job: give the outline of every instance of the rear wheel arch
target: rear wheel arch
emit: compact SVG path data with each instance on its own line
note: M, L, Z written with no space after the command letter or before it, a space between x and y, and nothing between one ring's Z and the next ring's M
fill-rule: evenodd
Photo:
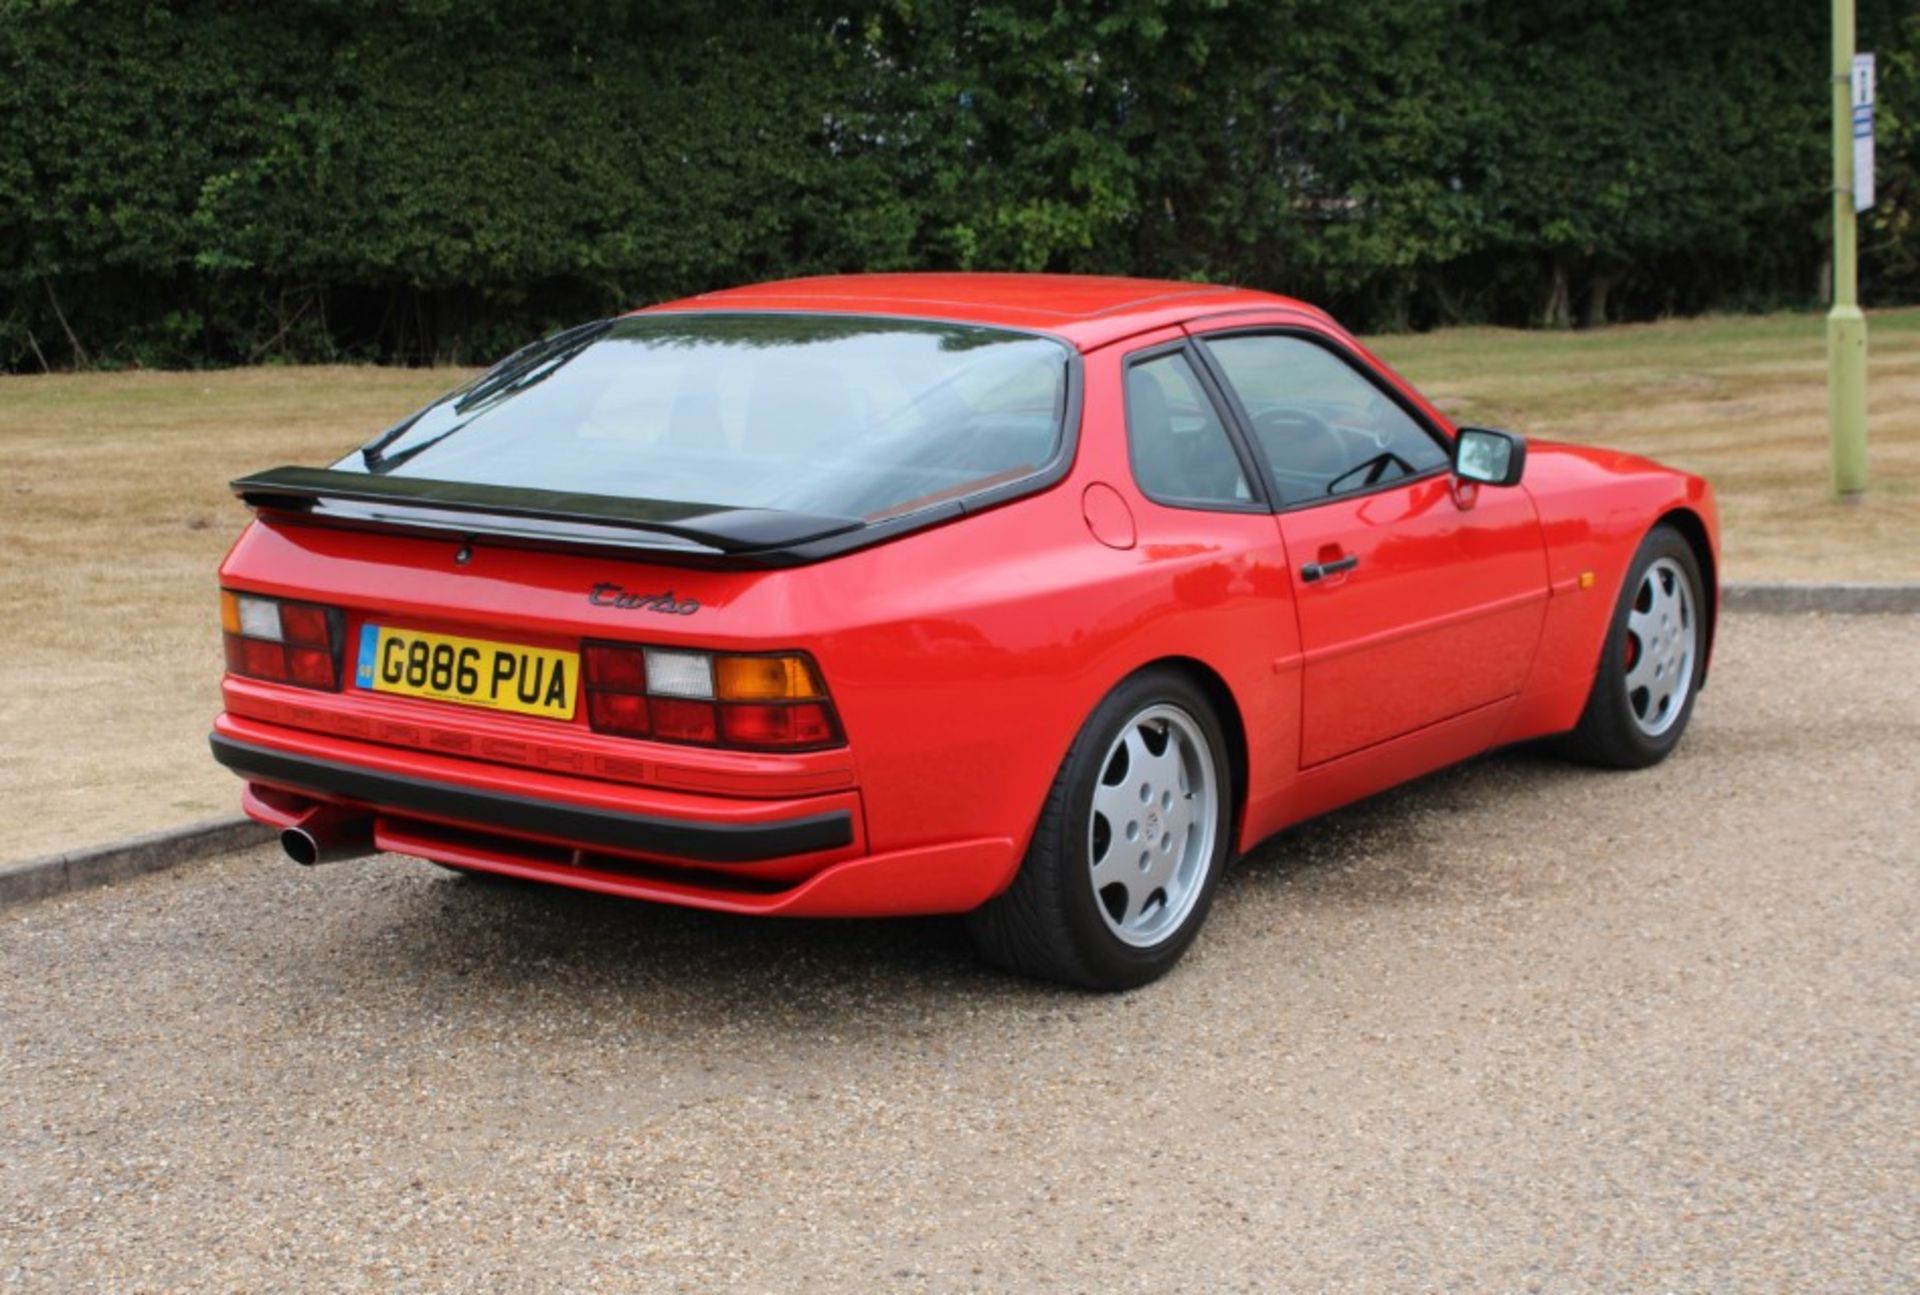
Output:
M1196 687L1209 703L1226 739L1228 771L1228 821L1230 840L1235 844L1229 856L1237 856L1249 783L1250 761L1247 730L1238 700L1222 675L1209 664L1197 658L1181 655L1169 655L1145 660L1112 679L1106 687L1086 703L1058 748L1054 766L1057 770L1088 721L1109 697L1140 675L1157 670L1171 671ZM1020 847L1023 853L1030 845L1044 808L1044 797L1035 805ZM1013 881L1018 868L1008 872L1001 889Z
M1175 964L1203 925L1215 886L1233 853L1233 789L1239 778L1240 717L1231 692L1213 669L1191 658L1172 656L1146 661L1116 680L1087 714L1051 785L1022 858L1008 886L962 919L979 952L991 963L1022 974L1107 991L1132 988L1158 977ZM1183 799L1205 811L1199 815L1175 808ZM1138 877L1134 876L1132 852L1138 850Z
M1200 689L1211 705L1227 740L1229 772L1229 825L1232 841L1239 841L1247 796L1250 760L1246 725L1237 698L1223 676L1205 662L1189 656L1165 656L1144 663L1115 684L1115 688L1136 675L1154 669L1170 670L1183 676ZM1229 859L1239 851L1230 848Z

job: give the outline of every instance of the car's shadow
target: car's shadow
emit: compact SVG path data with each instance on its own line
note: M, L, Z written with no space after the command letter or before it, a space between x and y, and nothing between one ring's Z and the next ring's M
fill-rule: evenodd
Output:
M792 920L739 917L616 899L531 883L449 875L415 862L383 857L360 866L381 871L387 936L365 953L387 963L382 974L403 975L413 984L471 995L490 989L541 998L540 990L633 1002L657 993L679 997L695 990L711 1009L753 1015L805 1003L816 1020L882 997L930 998L977 995L1055 1004L1066 991L996 972L978 961L957 918ZM1458 815L1464 831L1483 815L1526 814L1516 803L1547 797L1565 779L1594 776L1520 748L1454 767L1289 830L1236 862L1202 941L1220 937L1234 906L1263 891L1292 890L1282 903L1388 905L1418 894L1401 883L1430 863L1420 840L1436 815Z

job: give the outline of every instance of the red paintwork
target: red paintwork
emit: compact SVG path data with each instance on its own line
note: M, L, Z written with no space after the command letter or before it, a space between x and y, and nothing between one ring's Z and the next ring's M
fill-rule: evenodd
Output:
M1243 850L1283 827L1504 742L1566 730L1579 718L1626 566L1642 536L1662 517L1683 513L1705 538L1712 585L1718 522L1704 481L1625 454L1533 443L1522 486L1473 489L1442 475L1279 515L1178 510L1149 501L1132 482L1121 421L1122 365L1131 352L1213 329L1271 323L1315 330L1367 354L1319 310L1254 291L1145 281L1008 275L890 275L794 281L711 294L654 309L843 311L1009 324L1059 335L1084 355L1080 444L1070 473L1049 491L809 567L723 572L482 543L457 567L451 541L334 529L264 514L245 530L220 571L224 586L345 607L351 644L363 619L561 647L587 637L712 648L804 649L819 663L849 738L844 749L788 755L745 754L599 736L585 726L355 692L328 694L227 677L217 730L261 746L556 801L718 821L766 821L845 806L854 813L855 843L843 849L742 867L646 857L642 876L597 870L563 843L458 832L460 825L376 814L375 842L400 852L614 894L742 912L821 915L965 911L1009 883L1070 741L1099 700L1132 671L1168 660L1196 672L1230 704L1242 787L1235 842ZM590 605L585 591L601 580L700 601L697 617L663 616ZM311 799L256 787L245 802L253 817L278 824ZM1347 552L1363 556L1354 572L1309 585L1298 567ZM1370 355L1380 373L1451 435L1453 425Z

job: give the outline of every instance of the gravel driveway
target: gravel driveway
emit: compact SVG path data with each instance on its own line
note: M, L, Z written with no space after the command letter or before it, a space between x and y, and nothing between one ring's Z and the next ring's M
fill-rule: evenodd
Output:
M1689 741L1659 770L1603 776L1513 752L1449 772L1273 841L1228 877L1197 949L1169 980L1122 998L1088 998L984 972L949 922L759 923L460 879L389 857L301 872L264 850L0 914L0 1282L27 1288L1146 1290L1325 1289L1912 1290L1920 1285L1920 1019L1915 936L1920 814L1920 618L1733 618Z

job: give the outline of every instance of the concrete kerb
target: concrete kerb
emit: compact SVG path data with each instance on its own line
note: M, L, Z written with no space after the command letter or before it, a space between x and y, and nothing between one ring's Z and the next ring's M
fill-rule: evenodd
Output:
M0 866L0 908L109 883L213 857L268 841L274 833L268 828L244 818L230 817L203 821L108 844Z
M109 883L202 860L266 842L273 836L271 829L240 817L204 821L109 844L0 866L0 908ZM1920 583L1783 584L1731 583L1722 588L1722 606L1727 612L1757 614L1920 614Z
M1920 614L1920 583L1856 583L1822 584L1728 583L1722 589L1724 611L1766 614L1787 614L1817 612L1840 614Z

